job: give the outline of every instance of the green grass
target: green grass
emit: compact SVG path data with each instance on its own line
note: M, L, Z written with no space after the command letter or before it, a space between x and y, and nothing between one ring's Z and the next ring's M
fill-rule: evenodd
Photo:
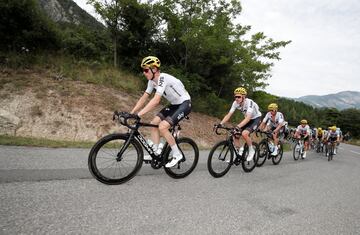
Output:
M349 141L344 142L344 143L353 145L360 146L360 139L352 139Z
M77 142L71 141L53 140L41 138L25 137L14 136L4 135L0 135L0 145L24 146L48 147L54 148L58 148L62 147L67 148L91 148L94 144L94 142Z

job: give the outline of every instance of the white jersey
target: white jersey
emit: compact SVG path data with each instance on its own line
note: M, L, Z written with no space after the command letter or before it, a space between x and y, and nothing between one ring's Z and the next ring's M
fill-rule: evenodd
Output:
M277 112L273 120L271 113L272 112L268 112L265 116L262 122L262 123L266 123L267 126L273 127L277 127L279 125L284 125L285 123L284 117L282 113L281 112Z
M306 134L310 135L310 129L309 125L305 125L304 127L301 125L299 125L296 130L298 132L302 135L306 135Z
M245 97L245 101L244 101L242 106L235 101L233 103L229 112L232 113L237 109L241 111L244 115L245 116L249 114L252 120L262 116L258 106L253 100L246 98Z
M160 76L157 83L153 80L149 80L148 83L147 88L145 92L149 94L151 94L155 88L156 90L156 94L163 96L173 105L175 105L180 104L187 100L191 99L189 94L186 90L182 82L178 79L173 76L170 75L165 73L160 73Z

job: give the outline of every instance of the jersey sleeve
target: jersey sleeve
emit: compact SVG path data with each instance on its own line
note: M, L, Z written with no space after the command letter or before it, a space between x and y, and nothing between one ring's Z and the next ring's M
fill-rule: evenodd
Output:
M232 113L235 111L238 106L239 105L235 102L237 101L234 101L231 107L229 112Z
M151 94L153 92L154 88L154 86L152 82L150 81L148 81L147 87L145 91L146 93Z
M156 94L160 95L161 97L164 94L166 86L167 85L166 82L165 78L162 76L159 77L158 85L156 90Z
M269 117L269 113L267 113L264 118L262 122L263 123L269 124L268 123L268 122L270 118Z
M278 125L279 124L280 125L284 124L284 120L285 122L284 117L282 113L279 113Z

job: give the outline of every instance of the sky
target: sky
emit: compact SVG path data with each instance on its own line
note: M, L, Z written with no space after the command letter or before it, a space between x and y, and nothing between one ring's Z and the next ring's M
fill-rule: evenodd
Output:
M263 32L267 36L277 41L293 41L285 47L280 49L281 61L274 61L275 64L271 71L272 77L266 81L270 85L265 88L266 92L279 96L295 98L308 95L326 95L348 90L355 91L360 91L360 0L265 0L242 0L242 12L237 21L243 25L249 25L253 28L250 33ZM86 0L74 0L78 5L93 15L95 10L86 4Z

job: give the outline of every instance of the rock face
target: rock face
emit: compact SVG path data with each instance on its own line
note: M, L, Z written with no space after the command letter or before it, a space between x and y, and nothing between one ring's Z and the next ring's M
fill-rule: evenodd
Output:
M15 135L16 133L16 131L19 127L20 123L20 119L16 116L8 111L0 108L0 133L10 135Z
M93 17L71 0L38 0L41 8L46 14L49 18L56 22L72 23L78 25L83 25L89 28L96 29L102 29L105 27Z

